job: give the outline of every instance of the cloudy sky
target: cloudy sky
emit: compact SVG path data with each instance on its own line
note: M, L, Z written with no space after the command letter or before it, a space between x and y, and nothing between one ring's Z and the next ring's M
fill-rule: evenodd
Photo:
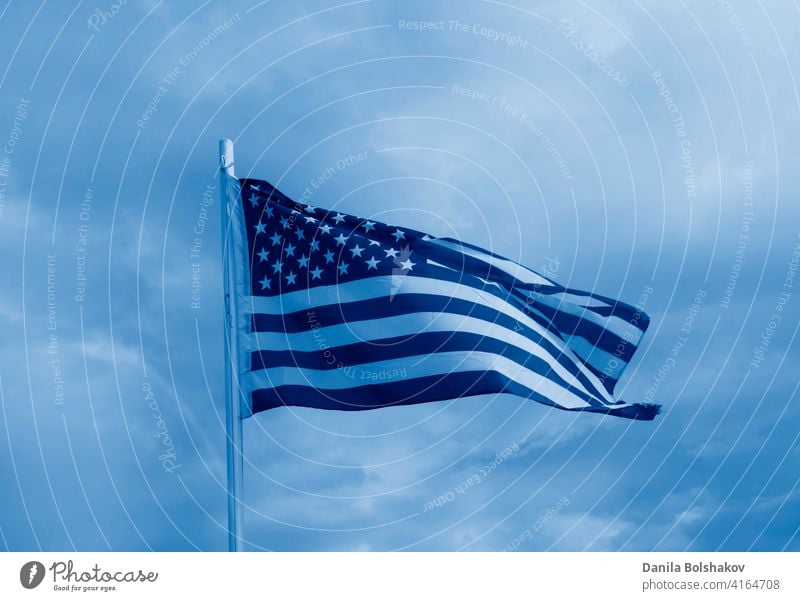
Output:
M380 1L102 2L6 2L0 11L0 218L2 359L0 363L0 548L15 550L222 550L226 548L225 442L217 140L234 138L237 175L268 179L290 195L322 206L470 241L553 275L559 282L643 305L653 322L620 387L623 400L661 402L664 412L652 423L568 413L505 395L349 414L300 409L269 410L245 422L245 534L250 550L800 550L798 343L800 297L799 108L800 6L722 0L699 3L609 2Z

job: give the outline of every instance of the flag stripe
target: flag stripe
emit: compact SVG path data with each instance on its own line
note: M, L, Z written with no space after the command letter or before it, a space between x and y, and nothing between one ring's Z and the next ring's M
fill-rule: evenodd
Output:
M478 251L458 242L445 239L434 239L430 244L461 253L466 257L479 260L486 265L500 271L513 280L523 281L534 285L551 286L559 290L564 289L550 280L521 265L499 256L482 251ZM463 261L467 260L463 257L449 254L443 256L458 257Z
M596 376L606 367L601 363L591 371L585 372L578 366L586 362L579 356L575 357L559 339L555 339L544 330L535 330L510 318L505 314L477 305L473 314L417 311L364 321L351 321L329 325L319 319L316 310L302 317L305 321L303 329L286 322L286 332L252 333L249 348L279 351L288 350L305 351L322 350L346 344L355 340L368 340L378 332L384 336L408 337L425 332L452 332L461 331L506 340L533 353L544 351L556 367L561 367L580 381L583 387L597 396L612 400L608 384ZM597 360L601 356L597 352L592 358ZM476 313L489 313L480 317Z
M386 297L316 306L313 310L313 317L316 322L325 326L371 320L420 312L434 312L470 316L492 323L499 323L512 330L527 326L543 337L550 330L549 340L561 340L559 347L562 353L567 346L556 333L552 333L552 327L546 318L540 315L523 313L518 310L512 313L511 306L498 300L477 302L447 296L427 294L398 294L389 301ZM614 353L618 348L622 349L621 360L626 361L633 352L623 340L593 325L580 324L573 316L559 315L558 322L563 326L563 330L574 336L580 335L609 353ZM253 315L253 332L297 333L309 330L310 311L306 309L280 315L257 313Z
M450 373L444 375L415 378L404 381L361 385L340 389L327 389L293 385L279 384L274 387L256 389L253 393L253 413L284 406L293 406L345 411L395 407L449 399L466 398L472 396L503 393L531 399L543 404L561 409L602 413L634 419L652 420L658 410L651 406L620 404L608 407L590 406L571 408L559 405L546 396L494 371L479 370Z
M468 351L492 353L511 359L521 366L530 367L536 361L538 373L548 373L563 386L579 390L588 397L603 397L606 402L614 402L604 391L588 384L587 379L576 376L573 363L564 357L555 358L541 347L530 343L525 347L510 344L505 341L479 334L449 331L445 332L427 332L413 336L400 336L333 346L323 342L324 349L319 348L307 351L292 350L261 350L252 352L251 369L256 370L274 367L298 367L325 370L335 369L339 366L360 365L409 356L410 362L419 352L420 348L430 349L429 353Z
M577 305L605 317L615 317L642 330L646 330L649 320L643 313L633 306L593 293L567 288L533 271L496 254L463 242L450 239L435 239L430 243L450 249L459 250L493 268L500 270L513 280L513 289L533 291L538 295L554 296L566 302L565 304Z
M400 382L409 377L414 378L433 376L442 376L454 371L476 371L482 369L499 373L505 377L519 382L532 390L536 390L561 405L571 408L594 405L605 406L602 402L582 392L564 387L559 382L536 371L541 366L533 360L529 367L524 367L507 358L490 353L454 351L379 361L357 368L323 370L295 367L278 367L248 372L244 380L253 389L269 388L280 384L309 386L324 389L337 389L350 388L356 383L366 383L383 377L395 383Z
M468 297L479 303L487 304L486 295L489 294L503 302L512 303L527 312L527 316L555 333L566 332L568 336L581 336L591 344L600 346L603 350L613 353L620 349L624 352L620 358L626 362L630 360L644 331L641 327L619 319L603 318L566 302L558 302L536 293L525 295L515 290L509 292L499 286L487 288L479 278L463 275L446 268L438 268L431 266L430 273L423 275L410 274L390 276L378 276L331 286L322 286L313 289L315 303L337 304L343 299L368 299L386 297L386 288L401 290L405 292L424 291L434 291L463 298ZM309 306L311 289L283 293L276 297L254 297L254 312L259 313L279 314ZM479 296L467 294L465 288L473 288ZM516 316L520 321L527 321L524 317ZM281 331L276 325L275 331Z
M593 373L581 370L571 350L561 339L549 332L534 320L526 320L529 324L524 324L510 316L508 311L498 311L485 305L437 295L410 294L397 296L390 302L380 299L376 299L316 307L313 311L301 311L280 316L257 314L253 315L254 331L259 334L272 333L277 340L286 335L307 335L312 329L325 328L341 325L353 336L351 328L360 322L377 332L394 334L395 319L399 317L422 316L419 322L419 332L425 327L424 316L432 314L444 319L448 316L462 320L468 317L501 327L506 330L508 338L516 334L526 338L549 354L554 360L560 362L584 382L584 386L598 396L607 396L601 391L608 390ZM270 338L259 336L254 347L270 349L273 344L282 344ZM598 369L602 371L603 366L599 364ZM326 336L323 330L319 335Z

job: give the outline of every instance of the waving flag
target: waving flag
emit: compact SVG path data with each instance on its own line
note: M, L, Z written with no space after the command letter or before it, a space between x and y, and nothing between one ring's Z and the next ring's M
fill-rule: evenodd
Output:
M658 406L614 400L614 387L636 350L650 319L634 307L603 296L566 288L536 272L496 254L465 243L295 202L263 180L228 178L236 307L234 319L243 416L286 405L340 410L365 410L504 392L565 410L595 412L649 421L658 413Z

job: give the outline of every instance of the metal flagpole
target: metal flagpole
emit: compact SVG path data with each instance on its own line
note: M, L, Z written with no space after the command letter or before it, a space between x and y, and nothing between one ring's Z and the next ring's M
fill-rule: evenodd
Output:
M230 552L242 551L242 530L243 526L241 501L243 466L242 443L242 423L238 374L238 355L236 351L236 302L232 292L236 290L229 240L230 210L228 194L228 178L234 178L234 165L233 142L229 139L219 140L222 248L224 301L224 352L226 399L227 476L228 510L228 544Z

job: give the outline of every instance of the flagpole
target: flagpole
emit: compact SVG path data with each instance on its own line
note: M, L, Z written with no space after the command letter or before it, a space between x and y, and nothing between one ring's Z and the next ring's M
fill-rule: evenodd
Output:
M238 366L237 353L230 350L236 346L235 300L230 293L235 289L229 240L230 211L228 193L228 178L234 178L234 165L233 142L229 139L219 140L221 216L224 304L224 350L226 410L228 529L228 548L230 552L242 551L242 531L243 525L241 500L243 468L242 441L242 422L238 376Z

